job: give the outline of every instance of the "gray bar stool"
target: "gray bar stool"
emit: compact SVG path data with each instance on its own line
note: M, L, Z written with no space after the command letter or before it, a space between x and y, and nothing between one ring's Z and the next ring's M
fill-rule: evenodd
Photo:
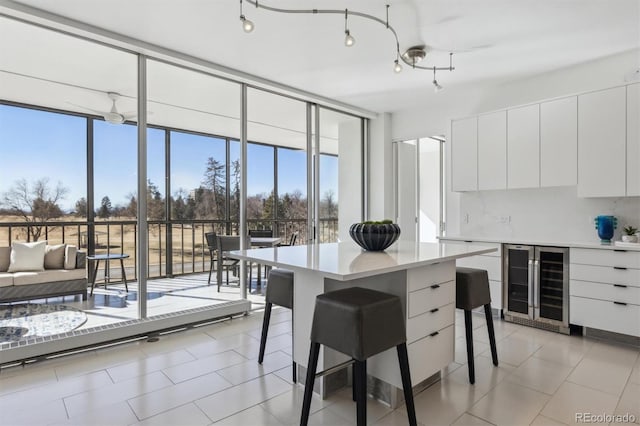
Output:
M357 409L357 426L366 426L366 409L367 387L366 359L390 348L396 347L398 355L405 399L410 425L417 425L415 412L407 351L405 321L400 298L394 295L359 287L353 287L334 291L317 296L311 332L311 343L300 425L307 426L319 354L320 344L352 357L354 364L354 390Z
M294 275L292 271L281 269L274 269L270 272L267 283L266 296L266 303L263 322L258 362L263 364L266 343L271 312L273 304L287 308L293 309L293 289ZM296 363L293 361L293 382L297 382Z
M464 310L466 339L468 363L469 380L471 384L475 383L474 353L473 348L473 332L471 312L473 309L484 306L486 320L491 350L493 364L498 367L498 361L493 323L493 319L491 311L491 301L488 274L486 270L472 268L456 267L456 308Z

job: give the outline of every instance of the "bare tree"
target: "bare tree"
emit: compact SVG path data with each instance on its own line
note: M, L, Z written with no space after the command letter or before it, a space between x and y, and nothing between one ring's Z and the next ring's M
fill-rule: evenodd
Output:
M44 223L52 219L63 216L63 212L58 203L63 200L68 191L59 181L54 189L49 187L49 178L42 178L37 180L31 185L24 179L17 180L11 188L3 194L2 203L11 213L21 217L29 224L27 236L28 241L38 241L42 234L44 227Z

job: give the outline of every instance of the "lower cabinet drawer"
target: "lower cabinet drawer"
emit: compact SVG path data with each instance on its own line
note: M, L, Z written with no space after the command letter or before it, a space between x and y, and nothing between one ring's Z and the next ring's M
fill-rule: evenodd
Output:
M409 318L412 318L418 315L429 312L433 309L455 302L455 280L440 284L435 284L417 291L410 292L408 296L408 306Z
M441 330L435 335L431 335L410 344L409 347L409 359L412 381L412 383L419 383L442 369L454 361L454 353L455 327L452 325Z
M613 302L616 301L631 304L640 305L640 287L635 287L594 282L584 281L570 280L570 295Z
M447 282L455 279L455 261L449 261L418 268L414 268L407 270L407 281L408 291L412 292L438 284Z
M490 280L501 281L502 279L502 266L500 258L481 255L458 259L456 262L456 266L466 267L487 270L488 276Z
M407 336L407 342L411 343L429 335L434 332L442 329L455 323L455 304L450 302L450 304L437 308L417 316L408 319L406 332Z
M570 262L577 264L612 266L626 267L640 269L640 251L627 250L621 249L598 249L570 248Z
M426 379L454 361L454 325L450 325L432 335L423 338L407 345L412 384L415 385ZM372 357L367 360L367 372L373 376L402 389L402 384L396 348L392 348Z
M640 287L640 269L630 268L618 266L604 266L592 265L570 264L570 276L572 280L599 282L628 285L629 286Z
M640 306L629 304L625 305L617 304L611 301L597 300L574 296L570 296L570 323L573 324L619 333L634 336L640 336Z

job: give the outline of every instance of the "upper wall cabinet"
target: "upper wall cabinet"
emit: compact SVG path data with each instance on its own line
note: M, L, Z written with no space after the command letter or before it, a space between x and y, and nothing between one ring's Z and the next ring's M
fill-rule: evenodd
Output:
M619 87L586 94L578 96L578 197L603 197L626 196L626 190L626 87Z
M478 142L477 137L478 125L476 117L452 121L451 127L452 175L452 191L476 191L478 188L478 182L477 178L478 168L477 162L478 158Z
M627 196L640 196L640 83L627 86L627 145L626 149L627 159Z
M540 115L539 104L522 107L508 110L507 115L507 185L509 189L540 187Z
M577 179L577 96L540 103L540 182L542 187L567 186L576 186Z
M478 116L478 189L483 190L493 190L506 189L507 185L507 172L506 168L507 152L507 118L506 111L501 111L493 113Z

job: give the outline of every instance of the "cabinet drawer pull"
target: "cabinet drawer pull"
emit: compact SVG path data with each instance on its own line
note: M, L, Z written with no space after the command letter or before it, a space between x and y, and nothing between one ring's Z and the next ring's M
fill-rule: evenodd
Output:
M429 287L432 289L436 289L440 288L440 285L438 284L436 284Z
M617 270L627 270L627 267L622 267L614 266L613 268Z
M465 243L471 243L474 241L470 240L464 240Z
M614 301L613 303L619 305L627 306L627 303Z
M614 249L614 252L627 252L627 250L619 249Z
M435 308L431 310L430 309L430 313L435 313L439 311L439 308Z
M612 285L615 287L624 288L628 288L628 286L626 285L616 284Z
M437 331L434 332L429 335L429 337L433 337L439 334L439 332Z

